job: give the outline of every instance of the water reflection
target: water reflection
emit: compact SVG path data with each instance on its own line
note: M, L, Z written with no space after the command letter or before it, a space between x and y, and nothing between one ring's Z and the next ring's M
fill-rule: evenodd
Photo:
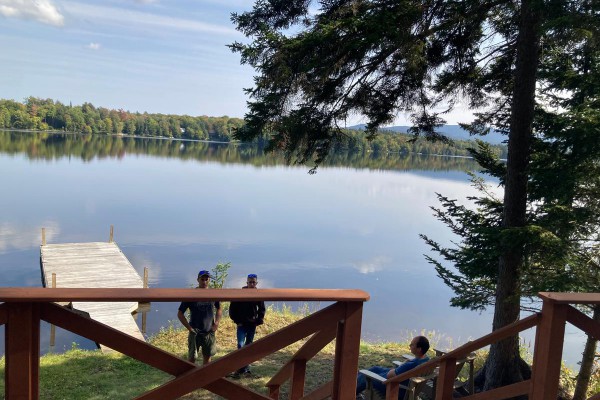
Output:
M379 159L367 154L343 154L332 158L315 176L307 174L307 167L288 167L278 155L265 155L259 147L121 137L14 133L0 131L0 185L4 190L0 200L0 264L3 286L40 286L39 252L40 230L44 225L49 243L108 241L108 225L115 224L117 243L140 275L146 266L150 270L150 287L191 287L198 270L231 261L228 287L241 287L247 273L258 273L262 288L361 288L372 295L363 312L363 336L372 340L398 340L419 331L435 332L442 345L455 345L490 332L491 312L480 314L448 307L451 293L422 255L429 251L417 234L424 233L444 244L453 239L447 229L433 217L429 207L436 204L435 192L461 200L474 193L464 171L476 168L471 160L398 154ZM177 303L153 303L148 314L149 335L176 320ZM57 329L57 350L70 348L73 341L86 348L95 347L91 342ZM42 351L48 351L49 331L47 324L42 327Z
M30 226L18 224L14 222L0 221L0 253L10 250L20 250L27 249L33 246L39 245L41 240L41 230L43 226L49 228L47 236L47 240L51 242L60 234L60 227L56 221L48 220L38 225Z
M209 162L247 164L263 167L267 166L286 165L283 155L273 154L265 154L261 147L245 144L234 144L168 139L146 138L136 138L123 136L87 135L52 133L41 133L6 131L0 130L0 152L8 154L24 154L31 160L54 160L66 157L76 157L88 162L109 157L121 159L129 155L143 155ZM335 153L322 165L383 170L465 171L478 169L472 159L461 157L436 157L414 154L393 154L382 156L364 152L350 153Z

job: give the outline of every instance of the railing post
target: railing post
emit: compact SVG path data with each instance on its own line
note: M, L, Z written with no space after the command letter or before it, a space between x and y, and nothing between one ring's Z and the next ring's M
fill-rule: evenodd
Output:
M277 400L279 399L280 389L280 385L270 385L272 386L268 386L269 392L269 397L272 399Z
M436 395L435 398L437 400L451 400L453 397L454 383L456 375L456 364L457 360L454 358L448 358L441 362L437 381Z
M362 302L345 302L346 310L344 321L339 321L336 339L335 358L332 396L332 400L341 400L355 398L356 394L356 385L362 316Z
M109 242L109 243L113 243L114 229L113 225L110 225Z
M5 396L7 400L35 400L39 398L39 366L40 344L40 317L39 304L31 303L5 303L9 312L5 329L5 351L6 355L5 376Z
M558 304L553 301L548 299L544 299L543 304L540 323L537 328L532 371L531 395L528 397L532 400L544 400L556 398L558 391L566 318L567 309L568 305L562 304Z
M400 390L398 381L397 382L393 384L389 383L386 385L386 400L397 400L399 395L399 390Z
M279 399L280 389L280 385L270 385L269 387L268 385L269 393L269 397L272 399L277 400Z
M291 380L289 400L295 400L299 399L304 396L305 377L306 371L306 360L295 360L293 364L293 370Z

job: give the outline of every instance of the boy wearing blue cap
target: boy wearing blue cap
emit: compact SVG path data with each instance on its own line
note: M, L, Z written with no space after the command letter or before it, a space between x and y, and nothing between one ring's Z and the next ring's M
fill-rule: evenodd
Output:
M238 349L253 342L257 326L263 324L265 312L265 305L263 301L251 301L249 302L231 302L229 311L230 317L237 326L236 335L237 333L237 345ZM257 274L249 274L247 278L247 286L244 286L243 289L256 289L258 282ZM237 371L237 375L244 374L250 374L249 366L246 366Z
M213 302L199 301L197 302L182 302L179 307L177 316L179 320L186 328L189 332L188 337L188 361L195 362L197 353L202 352L203 360L203 364L207 364L212 356L216 353L216 340L215 333L218 327L222 312L219 301ZM208 288L210 279L210 273L206 270L201 270L198 274L198 289L204 289ZM185 313L188 308L190 311L190 320L186 320Z

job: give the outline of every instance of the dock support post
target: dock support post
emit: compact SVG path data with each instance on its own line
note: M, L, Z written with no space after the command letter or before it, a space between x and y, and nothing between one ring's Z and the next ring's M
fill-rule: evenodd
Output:
M142 334L146 334L147 320L147 307L144 307L144 311L142 311ZM148 268L144 266L143 286L143 288L148 288ZM149 302L148 305L150 304Z
M114 228L113 225L110 225L109 244L110 243L114 242L113 241Z
M41 233L42 231L42 246L45 246L46 244L46 239L45 228L42 228Z

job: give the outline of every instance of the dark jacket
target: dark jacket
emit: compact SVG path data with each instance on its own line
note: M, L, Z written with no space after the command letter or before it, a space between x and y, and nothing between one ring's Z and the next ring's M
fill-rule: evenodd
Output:
M252 326L257 326L263 324L265 312L265 305L263 301L259 301L257 302L231 302L229 312L230 317L237 325ZM245 285L244 289L248 287Z

